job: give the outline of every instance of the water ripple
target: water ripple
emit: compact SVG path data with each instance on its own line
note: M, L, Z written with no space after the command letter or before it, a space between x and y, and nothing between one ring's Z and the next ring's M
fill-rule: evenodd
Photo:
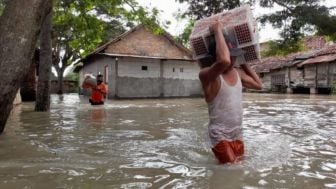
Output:
M237 164L219 165L213 155L208 142L207 133L207 106L203 99L129 100L108 100L104 106L90 106L87 98L72 94L59 96L52 95L50 112L33 112L34 103L24 103L13 110L4 134L0 138L0 188L47 188L51 186L55 188L207 188L213 189L226 187L231 188L336 188L336 112L336 96L328 96L253 94L244 94L244 128L245 159Z

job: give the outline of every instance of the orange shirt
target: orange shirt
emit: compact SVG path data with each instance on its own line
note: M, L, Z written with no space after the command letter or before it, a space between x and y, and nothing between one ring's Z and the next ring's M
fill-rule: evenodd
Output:
M102 84L97 85L97 89L93 89L91 96L91 100L94 102L103 102L105 97L105 94L107 94L107 88L105 84L104 83L100 83Z

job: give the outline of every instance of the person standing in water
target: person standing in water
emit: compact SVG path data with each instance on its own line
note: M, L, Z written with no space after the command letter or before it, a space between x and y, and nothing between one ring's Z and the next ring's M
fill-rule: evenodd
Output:
M83 88L91 88L92 90L91 96L89 100L89 101L91 104L92 105L102 105L104 104L104 100L106 96L108 89L107 91L107 87L103 82L103 75L99 74L98 74L96 78L97 85L93 85L89 83L83 83Z
M262 88L262 83L256 73L246 64L241 65L240 68L234 68L234 57L231 57L228 47L222 32L223 25L218 21L209 28L214 33L216 45L216 58L215 62L205 63L200 62L201 69L199 74L199 78L201 82L205 98L208 105L209 120L208 131L213 152L220 163L234 163L240 160L244 154L244 146L242 132L242 119L243 115L242 100L242 87L259 90Z

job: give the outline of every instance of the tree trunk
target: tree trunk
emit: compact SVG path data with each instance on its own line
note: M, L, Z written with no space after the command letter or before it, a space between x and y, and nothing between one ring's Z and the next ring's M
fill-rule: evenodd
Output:
M57 94L63 94L63 79L64 79L63 75L64 71L63 71L59 73L58 74L58 89Z
M37 74L36 70L38 66L39 56L39 50L35 50L34 56L28 72L21 83L20 90L21 97L23 102L28 102L35 101L36 99L36 78Z
M67 59L62 58L61 63L62 61L62 66L59 66L58 63L56 65L54 61L54 66L57 72L57 76L58 80L57 84L58 86L57 94L63 94L63 88L64 72L67 67L67 64L65 64L67 61Z
M40 35L40 54L39 75L38 80L37 91L36 96L35 111L48 111L50 108L50 77L52 62L52 43L51 39L52 25L52 1L50 1L49 9L50 11L43 22Z
M4 11L0 19L0 75L0 133L2 133L4 129L13 105L13 101L23 78L29 69L31 62L42 21L48 11L48 0L12 0L7 3Z

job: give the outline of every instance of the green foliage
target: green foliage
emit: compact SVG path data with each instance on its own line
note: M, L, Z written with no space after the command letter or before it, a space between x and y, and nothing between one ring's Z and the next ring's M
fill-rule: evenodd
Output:
M7 0L0 0L0 16L1 16L5 7L6 3Z
M71 73L66 77L68 78L72 81L77 81L78 83L79 79L79 74L77 73L71 72L73 73Z
M336 81L334 81L332 85L331 92L332 95L336 95Z
M219 0L201 0L203 1L195 0L175 0L181 3L188 3L189 7L189 11L188 9L182 16L189 16L197 20L206 17L208 17L214 14L222 12L223 10L227 10L232 9L239 6L243 3L247 3L249 1L247 0L242 0L244 1L238 0L231 0L227 1Z
M194 26L195 22L194 20L190 20L186 27L185 28L182 34L181 34L175 39L179 42L185 46L188 47L190 46L189 41L189 36L191 35L192 29Z
M104 40L107 32L106 33L105 29L111 20L105 21L98 17L108 13L110 17L117 15L119 10L119 6L111 6L117 2L114 1L107 5L107 1L101 0L89 0L56 0L54 8L53 29L53 41L55 53L55 56L60 56L61 52L64 51L66 55L65 56L74 60L91 52ZM120 29L122 24L119 22L113 22ZM101 7L106 5L106 7Z
M53 53L53 65L57 72L58 77L63 77L63 72L69 65L92 52L100 45L123 33L126 29L126 27L132 27L139 22L149 26L156 33L162 32L160 28L157 24L157 16L158 12L155 8L150 12L139 6L135 0L54 0L53 15L53 31L52 35Z
M298 42L304 35L315 33L318 35L322 35L329 36L332 41L336 40L336 17L330 13L333 8L328 8L323 5L321 0L243 0L234 0L230 1L214 0L204 0L200 1L196 0L175 0L182 3L184 2L189 4L189 9L182 16L188 16L191 20L195 19L199 19L210 16L210 15L240 6L244 3L248 3L252 5L259 5L262 7L271 8L276 5L282 8L281 9L270 14L263 15L258 19L262 24L271 23L276 28L280 28L281 30L280 34L282 38L282 42L276 42L273 47L278 46L283 53L289 53L286 51L291 51L295 52L301 48ZM186 30L184 35L190 34L189 30Z
M334 36L324 36L327 42L332 42L336 41L336 37Z
M82 55L86 54L93 49L98 44L102 42L103 32L103 22L98 19L93 15L87 14L83 14L78 11L86 11L85 9L79 10L72 4L68 7L54 7L55 13L53 23L53 41L56 48L54 48L59 54L63 49L68 54L76 55L77 58Z
M124 32L126 27L134 26L137 23L143 23L153 29L156 33L160 33L162 29L158 29L156 17L158 11L154 9L150 13L136 3L136 1L132 0L54 0L54 6L53 10L54 14L53 19L53 55L55 62L54 66L57 67L60 58L63 64L70 64L79 58L84 57L91 52L98 46Z
M303 51L305 50L302 40L296 41L292 41L285 43L284 42L280 40L275 40L277 41L270 41L267 43L268 47L267 51L261 52L262 57L279 56L285 56L291 53Z
M275 28L282 28L281 35L285 41L288 40L300 40L301 37L308 33L315 31L316 34L320 35L335 36L336 26L335 27L336 21L335 17L331 13L331 9L324 6L320 0L287 0L283 1L275 0L264 0L260 2L261 6L267 7L271 7L276 4L282 7L284 10L277 11L272 14L262 16L260 19L261 23L270 22Z

